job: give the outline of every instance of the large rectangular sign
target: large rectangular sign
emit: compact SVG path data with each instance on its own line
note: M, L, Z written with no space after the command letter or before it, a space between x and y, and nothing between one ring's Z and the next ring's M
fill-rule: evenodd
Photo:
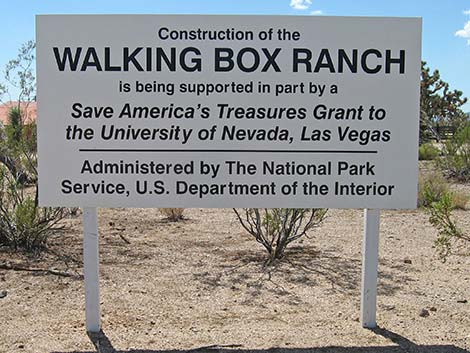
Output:
M128 15L39 15L37 19L38 135L39 143L39 196L41 205L104 207L320 207L343 208L412 208L416 207L421 33L421 20L408 18L380 18L273 16Z

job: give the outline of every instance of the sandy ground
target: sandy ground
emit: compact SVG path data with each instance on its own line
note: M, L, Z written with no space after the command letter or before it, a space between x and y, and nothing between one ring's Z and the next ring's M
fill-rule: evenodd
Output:
M41 273L0 270L0 290L7 290L7 296L0 300L0 352L62 353L69 352L139 352L143 353L192 351L255 352L329 353L470 352L470 256L452 256L445 265L439 261L432 246L436 234L423 211L383 211L381 215L378 315L379 329L373 331L361 328L359 321L363 215L361 210L331 210L324 224L288 251L286 261L269 271L262 267L264 255L260 246L242 230L231 209L189 209L185 211L186 220L178 223L167 222L155 209L100 209L100 229L102 334L89 338L84 326L84 289L82 280ZM0 260L32 267L53 268L63 271L82 273L81 217L65 220L72 228L50 240L50 252L36 259L0 251ZM458 211L457 215L466 231L470 231L469 211ZM430 316L420 317L422 309L426 309Z

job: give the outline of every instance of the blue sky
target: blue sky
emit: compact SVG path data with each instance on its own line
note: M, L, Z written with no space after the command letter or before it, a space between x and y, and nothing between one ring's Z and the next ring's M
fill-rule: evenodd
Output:
M452 88L462 90L466 96L470 98L470 0L453 0L449 1L439 0L396 0L392 1L360 0L203 0L101 0L26 0L11 2L6 9L4 0L4 10L0 12L0 22L3 28L0 32L0 67L2 71L6 63L15 56L20 45L26 41L35 37L35 15L62 13L66 14L111 13L188 14L262 14L352 16L398 16L423 18L423 58L432 69L439 69L444 80L450 83ZM470 103L466 104L465 110L470 112Z

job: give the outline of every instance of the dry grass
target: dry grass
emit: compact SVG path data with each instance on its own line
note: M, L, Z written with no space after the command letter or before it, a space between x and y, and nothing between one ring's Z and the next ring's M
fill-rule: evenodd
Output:
M182 220L184 218L183 215L185 209L183 208L160 208L159 210L161 214L165 217L170 221L175 222Z

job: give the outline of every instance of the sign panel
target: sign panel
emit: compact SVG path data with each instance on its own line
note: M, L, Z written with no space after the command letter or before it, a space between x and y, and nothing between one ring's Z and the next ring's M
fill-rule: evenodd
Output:
M37 21L38 129L40 204L46 206L128 207L320 207L343 208L412 208L416 207L421 33L421 20L406 18L378 18L275 16L137 15L39 15Z

